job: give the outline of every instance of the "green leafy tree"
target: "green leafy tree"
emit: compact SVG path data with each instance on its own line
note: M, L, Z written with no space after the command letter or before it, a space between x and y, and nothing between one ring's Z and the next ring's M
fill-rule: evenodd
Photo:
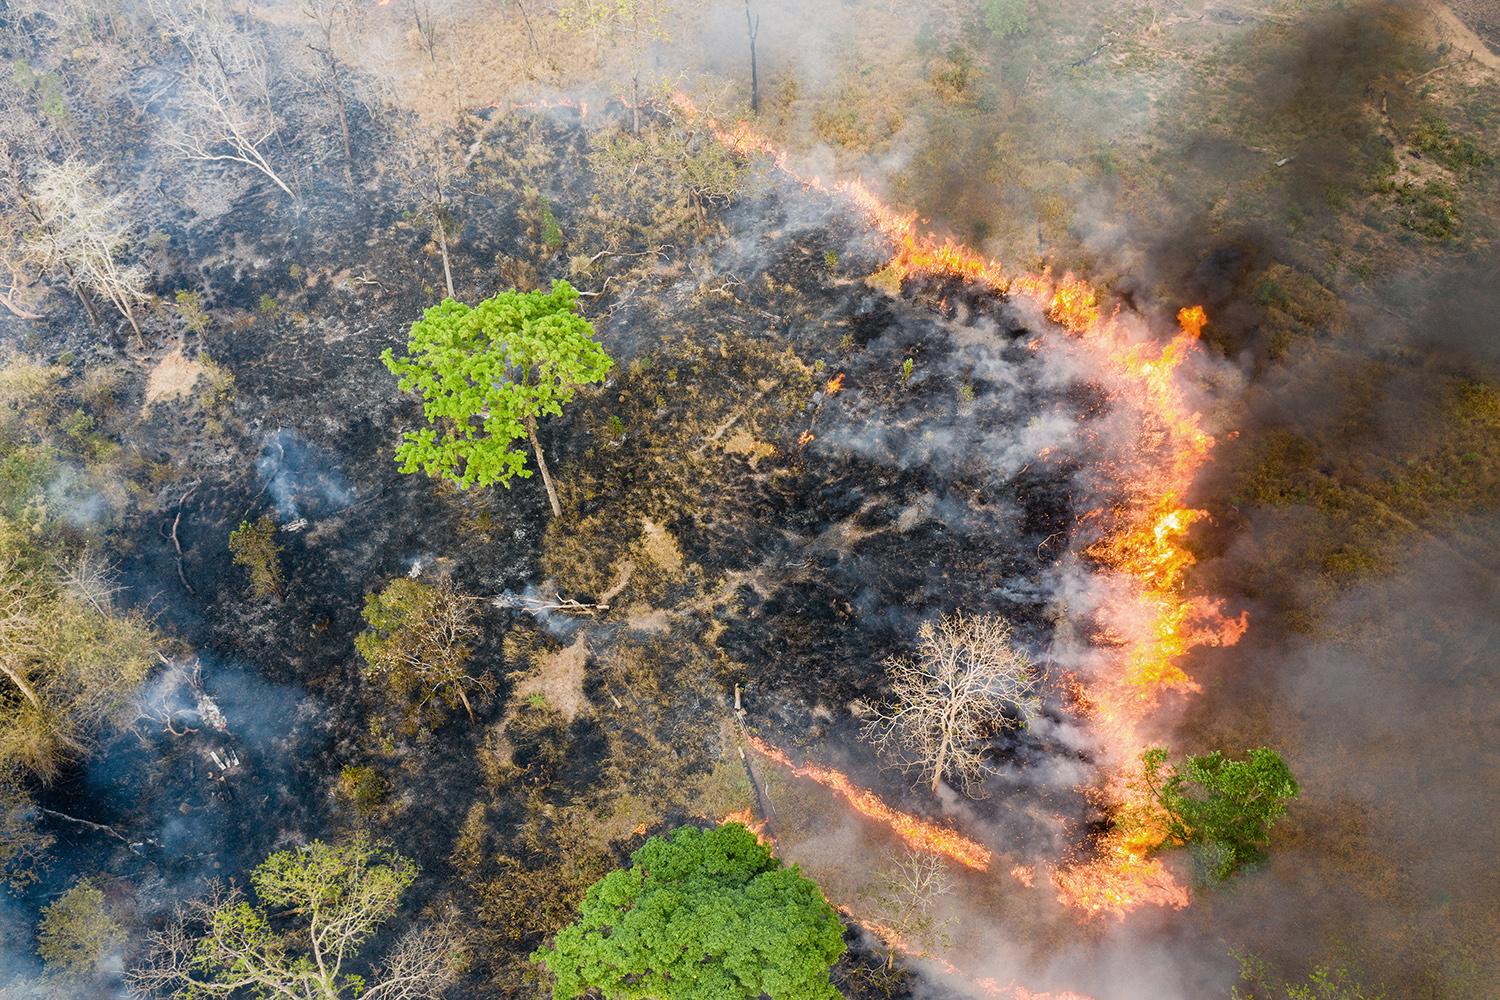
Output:
M37 952L47 965L49 972L68 978L78 979L94 976L110 952L125 941L124 928L108 914L103 892L86 880L81 880L44 909L38 931Z
M555 517L562 513L536 432L537 417L560 414L580 386L601 381L614 363L594 339L594 326L577 312L578 292L566 281L555 281L550 292L502 292L472 307L449 298L429 309L411 328L407 356L399 358L388 348L380 359L398 377L402 391L415 391L424 399L424 415L431 426L406 434L396 453L402 472L446 477L462 488L498 483L507 487L513 476L530 477L523 452L513 446L520 438L529 438Z
M1272 826L1285 814L1289 802L1301 791L1280 753L1268 748L1251 749L1240 762L1217 752L1190 757L1180 768L1167 764L1168 752L1163 748L1151 748L1142 755L1144 785L1159 809L1166 844L1195 846L1213 878L1226 879L1243 865L1264 859Z
M277 524L269 514L263 514L256 522L243 521L230 535L229 547L234 562L250 573L252 593L260 597L280 596L283 589L283 579L279 559L281 549L275 540Z
M1008 38L1024 33L1028 26L1028 0L983 0L982 8L985 24L989 31L998 38Z
M430 584L404 577L391 580L383 590L366 596L363 616L369 628L354 639L357 649L366 661L365 676L388 690L393 697L411 705L414 719L434 702L453 707L461 704L472 722L474 714L468 691L489 692L488 679L468 673L467 667L481 633L475 622L476 599L458 592L449 581Z
M347 970L365 943L398 912L400 901L419 873L414 862L360 836L339 846L316 841L301 848L273 853L250 876L257 902L254 906L237 889L223 889L184 908L168 928L152 936L146 963L130 972L127 982L135 996L198 1000L214 998L284 998L288 1000L423 1000L440 996L463 967L463 949L452 919L412 930L396 942L369 978Z
M1232 987L1231 1000L1386 1000L1386 992L1364 985L1353 972L1345 968L1321 964L1313 968L1304 980L1279 982L1270 973L1264 961L1252 955L1236 954L1241 966L1241 986Z
M710 831L684 826L668 838L652 837L632 855L630 868L613 870L588 890L579 920L557 934L553 947L539 949L533 956L553 972L553 1000L569 1000L593 989L610 1000L757 1000L765 994L778 1000L831 1000L839 995L829 981L829 970L845 950L839 918L817 886L794 867L786 868L743 825L727 824Z
M29 883L52 838L39 828L31 785L52 780L64 764L85 754L100 730L132 714L136 688L157 661L156 635L144 614L115 606L116 588L107 562L98 555L97 540L64 518L56 488L65 470L52 436L63 429L58 406L63 368L14 356L0 356L0 879L19 886Z

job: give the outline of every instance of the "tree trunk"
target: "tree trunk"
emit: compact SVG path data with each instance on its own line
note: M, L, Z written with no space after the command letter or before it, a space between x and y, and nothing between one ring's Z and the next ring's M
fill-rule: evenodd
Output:
M333 89L337 102L344 155L344 169L347 185L353 190L352 162L352 144L347 115L346 102L336 61L330 51L327 56Z
M84 289L77 285L74 285L74 291L78 296L78 301L84 304L84 312L89 313L89 321L98 328L99 322L99 313L95 311L92 301L89 301L89 295L84 295Z
M473 710L461 684L457 684L456 688L458 695L471 723L475 721L475 716Z
M749 0L745 4L750 51L752 76L751 113L759 114L758 75L756 48L758 32L758 18L752 18Z
M534 55L540 55L540 50L525 6L523 0L515 0L516 5L522 16L528 35L531 47Z
M456 299L451 270L446 231L445 207L439 207L436 229L444 271L447 296L451 299Z
M933 766L933 773L930 786L933 796L938 793L945 768L949 749L949 739L945 736L940 744L937 756Z
M550 502L551 508L555 517L560 517L562 512L536 432L534 417L528 416L525 422L529 437Z
M34 690L22 675L5 662L0 660L0 670L13 682L23 695L38 711L42 711L42 705Z
M133 331L137 341L141 346L145 345L144 337L133 314L133 312L128 303L122 303L121 310L127 320Z
M633 134L639 134L640 130L640 108L639 85L639 69L637 68L632 79L632 130Z

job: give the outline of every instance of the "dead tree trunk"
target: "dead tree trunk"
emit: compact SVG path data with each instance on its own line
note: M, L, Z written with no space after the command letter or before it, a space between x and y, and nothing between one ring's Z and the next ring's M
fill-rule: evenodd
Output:
M436 213L436 231L444 271L447 296L451 299L457 299L453 283L446 231L446 206L440 206Z
M91 325L95 327L99 326L99 320L98 315L90 300L88 299L81 286L72 280L72 276L70 272L68 275L72 287L83 306L89 318Z
M42 711L42 705L34 689L21 674L4 661L0 659L0 669L15 685L26 699L37 711Z
M752 16L749 0L745 0L745 8L750 52L751 68L751 108L753 113L759 114L758 73L756 46L760 20L758 16Z
M310 46L324 61L329 80L328 84L336 100L344 158L344 171L347 185L352 189L353 184L352 167L352 144L347 112L347 105L337 61L334 55L329 41L327 47L321 48Z
M516 5L522 16L523 20L528 36L533 54L539 56L540 52L538 43L526 8L523 0L515 0Z
M527 416L525 423L528 434L549 499L552 511L555 517L560 517L562 513L542 448L537 437L535 420L534 416Z

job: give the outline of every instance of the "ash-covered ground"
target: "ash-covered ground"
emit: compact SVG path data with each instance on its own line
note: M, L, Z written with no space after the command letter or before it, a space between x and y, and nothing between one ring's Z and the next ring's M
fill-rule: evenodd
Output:
M256 192L213 221L163 227L180 254L174 281L205 289L205 305L234 319L176 333L175 353L211 361L217 392L152 402L128 442L157 467L148 502L133 504L109 535L127 601L149 607L173 648L142 696L141 718L41 797L58 844L53 865L20 905L33 911L83 873L108 872L109 895L147 927L207 878L238 878L273 849L366 828L419 861L424 871L408 913L454 903L490 942L458 996L530 995L525 955L551 927L498 926L514 915L488 913L486 893L518 872L551 878L579 856L620 858L647 835L683 821L713 820L754 800L726 729L738 686L754 730L797 755L833 760L900 808L939 817L949 806L917 794L858 741L851 705L880 697L885 658L910 651L920 622L954 610L1003 614L1045 669L1060 562L1071 553L1077 515L1108 500L1099 477L1079 474L1111 410L1085 370L1039 349L1044 327L994 296L954 286L873 287L890 249L852 206L761 167L679 243L622 247L592 271L545 251L531 282L572 276L616 366L608 381L541 429L565 507L552 521L538 479L470 493L396 469L391 450L420 414L377 359L433 299L434 261L373 180L369 207L331 196L297 209ZM365 594L402 575L443 575L487 602L477 662L500 686L473 724L459 716L417 736L391 733L352 646ZM454 243L460 295L480 298L506 283L508 263L539 256L525 213L538 182L563 234L588 230L587 213L640 210L586 199L590 131L567 111L497 119L473 137L468 208ZM1052 857L1088 822L1086 748L1051 686L1046 717L1026 732L996 735L990 794L944 818L1023 856ZM231 530L270 514L286 583L278 597L254 597L225 545ZM377 807L356 809L337 791L345 768L373 768L385 790ZM92 334L71 315L47 328L45 349L89 351ZM552 676L570 650L586 659L575 677ZM569 838L556 830L587 815L598 827ZM855 884L880 858L846 860ZM543 691L541 710L515 693Z

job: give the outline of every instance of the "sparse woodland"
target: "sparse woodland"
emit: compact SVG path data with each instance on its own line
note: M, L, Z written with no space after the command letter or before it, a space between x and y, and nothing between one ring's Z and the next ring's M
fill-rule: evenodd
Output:
M761 0L10 0L0 18L0 883L0 997L367 999L978 996L1469 1000L1500 981L1494 760L1500 401L1496 351L1500 34L1472 4L953 1L803 5ZM1033 286L1085 277L1111 332L1097 343ZM1126 666L1145 649L1182 683L1151 690ZM1177 309L1201 304L1202 342L1169 342Z

